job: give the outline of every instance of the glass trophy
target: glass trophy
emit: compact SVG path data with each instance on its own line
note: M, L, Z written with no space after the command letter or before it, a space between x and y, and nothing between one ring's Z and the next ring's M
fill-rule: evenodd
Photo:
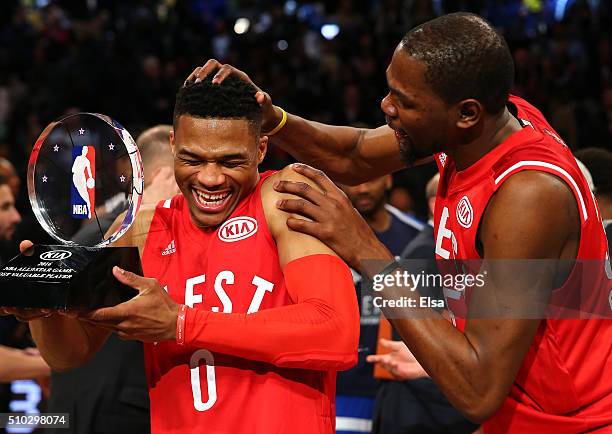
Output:
M136 144L126 129L108 116L91 113L77 113L63 118L48 125L35 143L29 161L27 179L29 198L36 218L46 232L58 242L53 245L36 245L11 260L0 272L0 306L27 308L46 308L85 311L118 304L136 295L136 291L119 283L112 274L112 267L116 265L142 275L141 266L137 247L108 247L125 233L133 222L141 202L144 182L141 159Z

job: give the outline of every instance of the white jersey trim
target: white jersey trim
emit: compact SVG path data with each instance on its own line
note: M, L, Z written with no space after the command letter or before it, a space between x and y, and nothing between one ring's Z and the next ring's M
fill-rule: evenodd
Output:
M162 208L166 208L169 209L171 204L171 199L166 199L168 200L165 200L162 206L164 207Z
M394 216L403 223L416 229L420 230L424 229L425 225L418 220L404 213L398 209L389 204L385 204L384 207L388 212Z
M588 215L585 202L581 192L577 184L567 171L560 167L550 163L539 161L524 160L514 164L495 179L495 185L499 184L501 181L518 168L526 166L543 167L550 169L556 172L567 182L572 186L578 197L578 199L584 221L588 220Z

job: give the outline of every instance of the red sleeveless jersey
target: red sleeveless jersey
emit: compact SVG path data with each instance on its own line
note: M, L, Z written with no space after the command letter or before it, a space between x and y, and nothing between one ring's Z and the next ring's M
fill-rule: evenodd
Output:
M435 155L441 173L434 216L435 226L436 254L438 259L479 260L476 244L478 227L486 207L492 196L511 175L523 170L536 170L553 174L565 182L571 189L577 201L581 224L581 235L577 259L582 260L600 260L593 288L580 306L585 309L606 309L605 316L610 317L610 305L611 275L604 267L605 259L609 261L606 238L595 200L571 152L547 122L538 110L520 98L511 96L510 100L517 108L517 116L524 127L465 170L457 171L454 162L444 154ZM541 324L520 368L506 400L496 414L484 424L484 433L579 433L598 429L602 432L612 432L612 320L544 319ZM463 332L471 291L467 287L463 292L445 288L445 297L455 326ZM575 273L573 271L564 286L554 291L551 299L562 294Z
M333 433L335 380L335 372L331 371L284 368L265 363L212 352L204 348L189 348L168 341L145 345L145 360L150 393L152 433L276 433ZM158 206L152 221L143 256L144 276L156 278L175 302L214 312L252 313L261 310L292 304L286 289L275 243L268 228L261 201L261 184L272 172L262 173L256 189L239 203L229 218L216 229L204 230L194 226L190 216L187 203L180 194Z

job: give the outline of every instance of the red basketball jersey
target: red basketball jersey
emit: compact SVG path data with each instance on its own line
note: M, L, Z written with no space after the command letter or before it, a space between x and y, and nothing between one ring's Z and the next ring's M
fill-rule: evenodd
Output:
M212 352L204 348L189 348L167 341L145 345L146 368L150 392L152 433L248 433L252 434L311 433L332 433L334 428L335 371L281 368L273 365ZM143 255L143 268L146 276L157 278L175 302L214 312L252 313L261 310L292 304L286 289L275 243L268 228L261 201L261 184L273 172L265 172L253 193L241 201L226 222L216 229L204 230L193 225L184 196L179 195L157 206Z
M570 151L537 109L518 97L511 97L510 101L518 108L517 116L525 126L464 171L457 171L454 162L444 154L437 154L436 161L441 173L435 212L436 255L440 259L479 259L476 245L478 227L486 207L492 196L511 175L523 170L534 170L548 172L563 180L571 189L577 201L581 224L581 233L578 260L600 260L593 289L582 302L581 307L592 312L592 308L606 309L605 315L609 317L609 301L612 277L606 274L604 261L607 257L607 243L600 216L593 196ZM534 340L525 357L508 396L499 411L484 425L485 433L577 433L598 429L612 433L612 320L545 319L541 323ZM463 332L471 292L469 288L462 291L444 288L445 296L454 324ZM566 284L554 291L551 300L562 295L576 273L572 272Z

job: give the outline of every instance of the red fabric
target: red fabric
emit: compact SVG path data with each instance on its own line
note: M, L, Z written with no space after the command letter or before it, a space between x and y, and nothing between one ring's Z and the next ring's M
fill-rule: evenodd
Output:
M612 286L603 267L607 244L600 217L592 194L570 151L546 121L538 110L520 98L510 97L518 109L518 116L527 125L465 170L457 171L452 160L443 154L437 154L436 160L441 172L434 218L435 224L436 254L439 259L478 259L476 240L480 220L491 197L509 176L521 170L539 170L554 174L570 187L576 199L581 219L581 238L577 259L598 259L598 266L589 277L592 290L584 292L581 307L592 312L594 307L609 309L608 298ZM517 375L508 397L499 411L484 425L485 433L529 433L552 432L559 434L584 432L605 425L612 426L612 320L557 320L543 321ZM463 331L471 293L469 289L456 293L445 289L448 305L456 326ZM567 284L553 292L552 300L564 296L570 284L576 285L574 272L570 277ZM468 199L470 207L464 205Z
M185 346L169 341L145 345L145 355L151 402L152 434L169 433L333 433L335 418L334 401L336 368L351 365L351 351L356 352L357 338L348 337L357 330L357 325L348 326L349 317L341 293L351 294L354 305L354 287L341 291L328 285L350 282L350 273L338 259L325 256L308 258L288 264L284 275L280 266L276 246L267 226L260 197L261 182L272 173L263 173L257 189L238 205L228 220L239 217L254 219L258 228L253 232L251 220L229 229L222 226L213 230L203 230L193 226L183 195L157 207L143 254L143 268L146 276L157 278L176 302L191 306L186 316ZM244 226L249 236L235 240ZM354 349L347 344L354 340ZM233 242L223 240L234 236Z
M351 368L357 360L359 312L355 301L346 296L354 297L354 288L350 271L344 262L334 256L322 254L309 256L292 261L284 267L285 282L295 304L248 314L241 313L221 314L198 309L188 309L186 319L186 344L195 347L206 347L213 351L270 363L277 366L323 370L342 370Z

